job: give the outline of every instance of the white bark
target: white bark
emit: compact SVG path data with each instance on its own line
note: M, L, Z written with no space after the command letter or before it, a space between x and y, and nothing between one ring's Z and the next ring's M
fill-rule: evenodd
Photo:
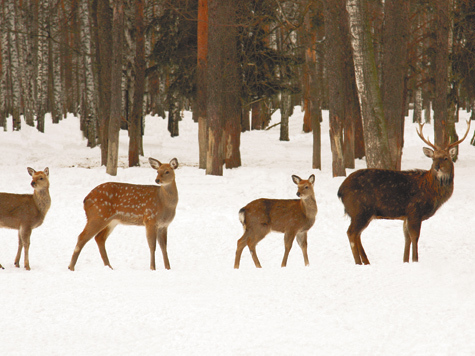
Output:
M46 111L47 89L47 83L48 59L47 26L48 0L38 0L38 23L39 27L38 32L38 60L37 67L38 65L37 82L37 101L36 99L37 109L36 111L39 131L44 124L44 116Z
M347 9L349 17L351 41L352 46L356 81L361 112L362 116L367 166L370 168L391 168L391 159L389 151L389 146L381 96L378 78L378 74L368 19L364 11L365 0L347 0Z
M89 0L80 0L80 10L79 14L81 27L81 50L83 58L82 64L83 74L85 86L83 87L85 100L84 99L85 106L81 112L84 117L87 127L87 136L89 140L88 145L93 147L95 146L96 130L96 105L94 96L95 92L93 73L92 62L91 30L89 20Z
M6 7L5 20L10 52L10 76L12 89L11 92L11 106L14 123L14 130L19 130L21 127L20 116L21 94L19 68L19 56L18 49L17 32L15 26L15 19L17 18L15 12L15 0L8 0L6 3Z
M422 98L422 57L421 59L423 47L422 36L421 37L417 31L414 37L419 37L421 38L416 45L416 78L416 86L414 94L414 107L413 122L422 123L422 111L423 107ZM420 25L421 21L421 16L419 13L416 17L416 23L415 28L419 29L419 31L423 31Z
M2 10L1 14L0 29L1 51L2 62L2 66L0 82L0 126L3 126L6 131L6 118L8 110L7 97L7 68L9 68L8 43L8 33L6 29L4 18L5 18L5 11L3 5L0 9Z
M18 19L16 28L17 30L18 51L19 59L19 73L21 80L21 89L23 106L22 110L26 123L32 127L34 125L33 116L33 88L30 86L31 68L30 64L33 51L32 52L29 48L30 37L28 36L29 30L29 26L31 26L31 22L28 16L29 1L25 0L22 6L17 13Z
M59 26L60 20L59 11L59 7L55 6L58 0L50 0L51 18L51 24L50 28L52 39L51 48L52 54L53 84L52 88L53 92L52 95L53 99L51 103L52 113L54 116L53 121L58 122L60 121L63 109L62 92L61 69L60 37L61 35Z

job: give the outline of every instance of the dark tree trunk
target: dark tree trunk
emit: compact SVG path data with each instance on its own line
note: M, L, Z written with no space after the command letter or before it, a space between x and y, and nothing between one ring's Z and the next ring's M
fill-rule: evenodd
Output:
M325 59L329 84L329 107L330 129L330 138L332 154L332 172L334 177L346 175L343 152L343 130L345 118L345 87L346 83L345 66L345 39L347 35L341 26L342 18L346 18L345 4L345 0L327 0L324 2L325 24L325 39L326 46Z
M206 107L207 99L206 91L207 89L207 62L208 40L208 0L198 0L198 36L197 55L198 59L197 64L196 91L196 98L194 110L198 119L198 123L199 127L198 131L199 139L199 169L206 169L207 149L208 142L207 133Z
M108 1L98 1L97 11L98 33L99 64L98 68L99 78L99 110L99 138L101 146L101 165L106 165L107 162L109 125L111 104L111 68L110 64L112 59L112 12Z
M261 130L265 129L267 120L267 114L266 116L267 109L265 103L265 99L262 99L252 104L251 122L251 129L254 130Z
M407 55L408 29L409 25L408 20L408 6L405 1L393 0L386 0L384 7L383 42L382 69L382 96L384 111L384 116L387 122L389 147L391 155L392 169L401 170L401 162L403 143L404 113L405 111L405 79L407 71Z
M225 37L223 27L226 7L230 0L221 1L219 0L210 0L208 3L209 29L208 35L207 78L207 100L208 146L207 151L206 174L215 175L223 175L224 152L224 99L224 56L223 50Z
M306 100L305 115L310 123L313 134L313 143L312 168L317 169L321 169L321 130L320 123L322 119L321 108L321 103L323 92L322 88L323 76L323 46L319 41L317 44L317 38L320 39L324 37L323 8L321 2L315 2L306 15L304 20L305 32L303 41L305 48L305 95Z
M133 105L132 112L129 124L129 167L140 165L139 158L142 145L141 143L143 132L142 128L143 118L143 108L145 85L145 50L144 27L144 0L135 0L135 27L136 31L135 36L136 47L135 66L135 83Z
M448 77L449 53L448 41L449 37L449 2L446 0L435 0L435 34L436 38L435 48L438 48L435 52L434 69L435 92L433 105L434 113L434 143L440 147L445 147L448 143L447 120L447 116L448 104L447 99Z
M224 71L226 75L223 82L224 96L224 107L222 108L225 122L225 166L229 169L241 166L240 144L241 126L241 108L240 93L241 85L239 67L237 36L238 35L236 22L237 8L237 2L230 0L226 5L224 20L225 24L224 30L223 56L224 54Z
M122 51L124 35L124 9L123 0L114 0L113 5L113 16L112 39L113 37L111 72L111 109L109 127L108 155L106 172L113 176L117 175L119 147L119 134L122 110L122 91L121 87L122 77Z

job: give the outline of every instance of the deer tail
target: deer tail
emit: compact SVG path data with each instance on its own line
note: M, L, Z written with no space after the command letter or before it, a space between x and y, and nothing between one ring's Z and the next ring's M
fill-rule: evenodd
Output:
M246 211L245 208L241 208L239 212L239 219L244 228L245 228L245 215Z

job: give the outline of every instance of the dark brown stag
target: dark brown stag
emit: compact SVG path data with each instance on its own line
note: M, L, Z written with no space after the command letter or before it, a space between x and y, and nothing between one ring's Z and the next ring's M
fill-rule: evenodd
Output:
M452 159L456 153L456 147L467 137L470 127L469 121L467 131L462 139L448 145L444 148L440 148L423 137L422 133L423 125L419 125L418 135L432 149L424 147L423 151L425 155L433 160L431 170L396 171L380 169L361 169L348 176L339 188L338 197L342 200L346 212L352 220L347 232L353 255L356 264L370 264L361 242L361 233L373 219L398 219L404 221L405 246L403 260L405 262L409 262L409 251L412 243L412 262L418 262L418 243L422 221L429 218L451 197L454 187L454 167Z

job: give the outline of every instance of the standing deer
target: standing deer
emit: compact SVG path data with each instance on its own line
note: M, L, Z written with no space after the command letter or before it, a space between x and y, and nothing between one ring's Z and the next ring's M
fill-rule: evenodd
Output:
M179 166L176 158L172 159L169 164L163 164L154 158L149 158L150 165L158 171L155 181L159 186L129 184L125 183L115 183L111 182L102 184L93 189L84 200L84 208L87 219L86 225L79 237L69 267L73 272L79 255L85 244L94 236L105 266L111 267L105 247L106 240L116 226L120 224L145 226L147 239L150 250L150 269L155 270L155 255L157 239L161 249L166 269L171 269L167 253L167 228L174 218L178 199L178 192L176 184L174 170Z
M403 261L409 263L409 252L412 244L412 262L418 262L418 243L422 221L429 218L451 197L454 187L454 167L452 159L456 153L456 147L466 138L470 128L470 122L468 122L468 129L463 138L442 149L423 137L423 125L419 124L419 131L416 130L422 141L432 148L423 148L424 154L433 160L431 170L396 171L380 169L363 169L356 171L346 178L338 190L338 196L344 204L346 214L352 219L347 233L354 259L356 264L370 264L361 242L361 233L368 225L372 219L398 219L404 221L403 226L405 241Z
M239 268L242 251L246 245L248 246L253 260L257 268L261 268L256 252L256 246L269 232L274 231L284 233L285 252L281 266L286 267L288 256L295 237L297 237L298 243L302 250L305 264L307 267L309 263L307 252L307 231L313 226L317 212L317 205L313 187L315 180L315 176L311 175L308 180L303 180L296 175L292 175L293 182L298 185L298 190L297 195L300 199L289 200L277 199L267 199L263 198L255 200L251 202L239 211L239 217L244 229L244 235L238 240L237 245L234 268Z
M28 166L28 173L33 177L31 184L34 190L34 194L22 194L0 193L0 227L14 229L18 230L19 242L18 250L14 265L18 268L22 250L24 247L24 266L26 270L30 270L29 259L29 255L30 237L33 229L42 224L51 204L51 199L49 193L49 169L45 167L44 171L36 171Z

